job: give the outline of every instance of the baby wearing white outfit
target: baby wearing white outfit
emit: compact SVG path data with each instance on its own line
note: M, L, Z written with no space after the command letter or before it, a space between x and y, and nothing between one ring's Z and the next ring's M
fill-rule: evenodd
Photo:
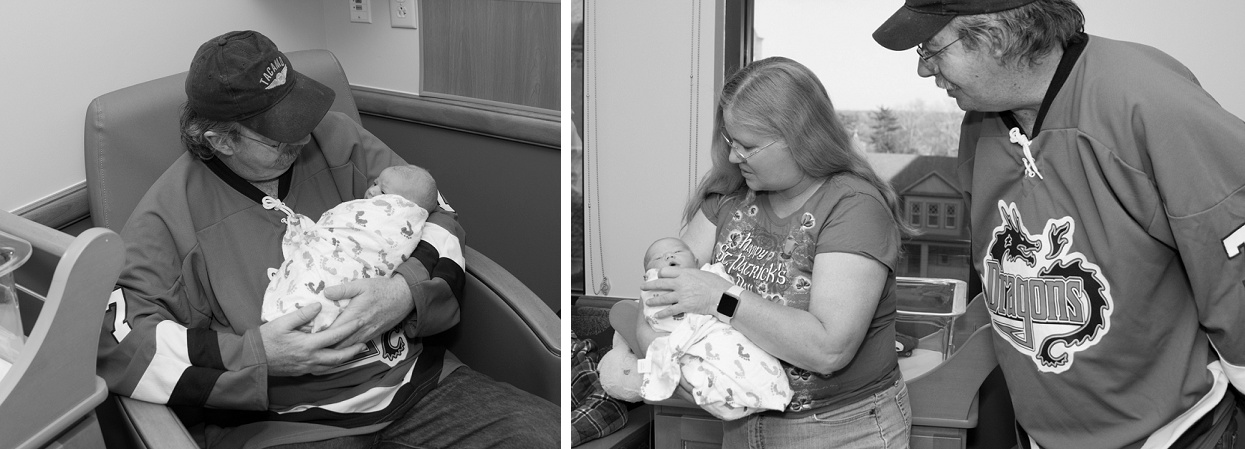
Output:
M386 277L414 251L422 236L423 227L431 210L437 206L437 192L434 181L426 171L414 166L395 166L382 171L364 199L346 201L325 212L317 222L294 212L274 197L264 197L264 208L281 210L287 214L287 228L282 241L284 261L280 267L268 269L270 283L265 292L262 307L262 319L267 322L316 302L322 303L322 310L303 330L316 333L330 326L350 300L331 301L323 295L323 288L361 278Z
M669 306L648 306L647 301L656 294L644 291L641 295L645 319L655 331L670 333L652 340L644 359L639 360L639 370L644 377L639 394L646 400L657 401L669 398L682 380L687 382L697 404L716 417L725 420L733 420L764 410L784 410L793 394L779 360L758 347L745 336L713 316L688 313L656 320L652 315ZM656 279L661 266L697 267L698 261L682 240L668 238L656 241L646 254L646 280ZM721 264L711 264L701 268L731 281Z

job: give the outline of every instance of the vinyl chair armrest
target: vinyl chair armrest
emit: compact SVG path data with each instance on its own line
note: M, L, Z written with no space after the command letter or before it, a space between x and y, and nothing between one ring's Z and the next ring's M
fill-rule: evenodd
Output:
M459 302L461 319L455 327L429 338L430 342L444 346L457 358L473 369L495 379L509 384L556 404L561 402L561 365L560 320L550 307L501 266L469 247L463 247L466 261L466 281Z
M121 396L113 396L117 399L119 407L129 426L128 430L135 441L150 449L198 449L198 446L184 425L168 406L152 403Z
M467 246L464 252L468 272L472 274L492 290L503 294L498 294L530 328L536 336L552 354L559 356L561 352L560 329L560 321L545 303L511 273L486 256Z

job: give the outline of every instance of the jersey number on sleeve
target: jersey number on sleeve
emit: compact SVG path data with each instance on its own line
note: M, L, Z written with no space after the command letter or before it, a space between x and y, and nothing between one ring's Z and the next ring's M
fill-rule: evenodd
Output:
M1245 244L1245 224L1239 227L1231 234L1223 240L1225 250L1229 259L1233 258L1240 254L1240 247Z
M106 313L110 311L114 312L113 329L112 334L115 340L119 343L130 333L131 329L127 321L126 308L126 302L121 288L117 288L111 293L108 304L106 309Z

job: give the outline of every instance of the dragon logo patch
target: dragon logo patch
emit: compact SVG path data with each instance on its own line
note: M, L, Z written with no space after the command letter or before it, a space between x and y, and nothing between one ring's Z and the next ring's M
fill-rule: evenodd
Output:
M1102 277L1100 268L1080 254L1071 250L1075 224L1071 217L1048 219L1041 234L1035 235L1029 233L1015 205L998 201L1003 222L996 228L984 259L983 287L994 330L1020 352L1029 355L1040 371L1054 373L1066 371L1072 365L1076 353L1096 345L1110 330L1110 316L1113 306L1109 283Z

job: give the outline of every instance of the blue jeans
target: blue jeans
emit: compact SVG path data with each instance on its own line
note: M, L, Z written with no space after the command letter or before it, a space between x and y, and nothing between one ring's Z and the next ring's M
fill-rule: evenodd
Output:
M504 382L500 382L462 365L423 398L401 419L373 434L352 436L314 442L275 446L290 449L419 448L558 448L560 443L560 410L556 405Z
M857 402L832 411L791 419L779 417L755 415L733 421L724 422L723 449L746 449L783 448L803 449L822 448L853 449L880 448L908 448L911 425L911 409L906 383L901 379L891 387Z

